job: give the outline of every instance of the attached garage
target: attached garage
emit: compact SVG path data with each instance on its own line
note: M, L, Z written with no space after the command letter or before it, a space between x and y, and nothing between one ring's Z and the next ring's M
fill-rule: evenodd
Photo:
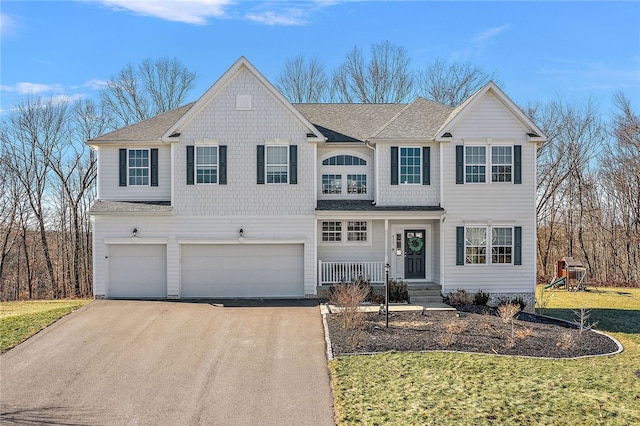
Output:
M182 284L181 297L186 298L274 297L304 297L304 244L186 244L181 246L181 280Z
M166 245L162 244L114 244L108 246L108 298L167 298L167 268Z

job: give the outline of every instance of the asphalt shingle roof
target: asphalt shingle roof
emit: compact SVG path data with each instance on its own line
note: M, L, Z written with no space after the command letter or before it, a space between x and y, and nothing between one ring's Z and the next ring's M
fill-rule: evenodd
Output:
M128 213L157 214L170 214L172 211L172 207L169 201L143 202L113 201L97 200L90 210L90 214Z
M90 140L89 142L108 142L149 141L157 141L192 107L194 103L190 103L185 105L140 122L122 128Z
M444 211L443 207L437 206L378 206L374 204L369 200L318 200L316 210L321 211Z

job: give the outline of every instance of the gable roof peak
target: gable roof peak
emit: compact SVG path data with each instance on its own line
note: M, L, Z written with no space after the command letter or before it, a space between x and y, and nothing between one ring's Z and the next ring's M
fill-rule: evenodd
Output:
M282 103L284 107L288 110L312 133L319 139L324 139L322 133L299 112L280 92L270 81L266 79L254 65L244 56L240 56L218 79L194 104L192 108L185 114L169 129L163 135L161 140L170 142L169 136L176 132L180 132L180 128L188 122L216 95L220 88L226 85L237 73L240 69L244 67L277 99Z

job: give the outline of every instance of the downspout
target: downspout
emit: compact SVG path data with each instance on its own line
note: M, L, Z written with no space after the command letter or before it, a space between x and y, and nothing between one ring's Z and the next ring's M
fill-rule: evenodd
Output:
M372 170L374 174L375 189L374 194L374 199L372 202L373 205L376 205L378 197L378 187L379 189L378 180L378 155L377 151L374 147L370 146L370 144L367 140L364 145L374 151L374 166Z

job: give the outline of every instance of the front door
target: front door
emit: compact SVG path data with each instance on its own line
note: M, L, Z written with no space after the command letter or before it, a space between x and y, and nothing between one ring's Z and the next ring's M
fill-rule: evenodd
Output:
M425 229L419 230L405 230L405 250L404 275L405 279L425 279L425 253L426 249L425 244Z

